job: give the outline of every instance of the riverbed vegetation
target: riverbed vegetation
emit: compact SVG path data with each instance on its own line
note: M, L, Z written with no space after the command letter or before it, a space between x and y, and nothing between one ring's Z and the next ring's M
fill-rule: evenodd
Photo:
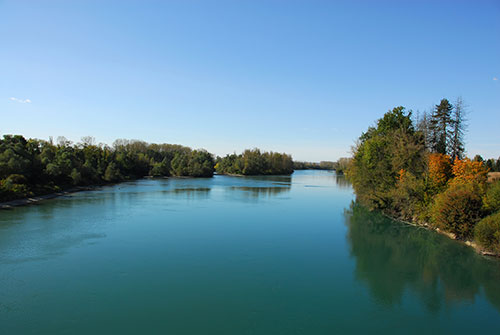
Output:
M411 112L402 107L397 107L388 112L364 133L360 137L353 150L353 158L347 170L348 179L352 182L358 201L370 209L379 210L393 217L400 219L430 226L449 233L461 240L475 240L482 248L495 252L500 251L500 181L487 182L490 168L482 159L472 159L465 157L465 147L463 138L465 129L463 103L459 98L453 106L447 99L442 99L432 112L415 119Z

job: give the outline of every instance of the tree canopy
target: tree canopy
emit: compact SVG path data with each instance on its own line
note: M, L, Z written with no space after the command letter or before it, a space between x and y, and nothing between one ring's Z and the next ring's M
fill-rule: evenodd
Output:
M180 145L164 144L150 144L142 141L121 139L114 142L113 147L102 145L96 145L94 139L90 137L83 138L81 143L73 145L69 141L62 137L58 139L58 144L48 141L32 139L28 140L19 135L5 135L0 141L0 200L8 200L52 192L73 186L97 185L150 176L180 176L209 177L213 175L215 162L212 154L204 150L194 150Z
M217 163L215 167L217 173L222 174L255 175L288 175L294 172L292 157L284 153L267 152L261 153L260 149L255 149L251 150L247 149L243 153L238 155L234 154L226 155L225 157L217 159Z

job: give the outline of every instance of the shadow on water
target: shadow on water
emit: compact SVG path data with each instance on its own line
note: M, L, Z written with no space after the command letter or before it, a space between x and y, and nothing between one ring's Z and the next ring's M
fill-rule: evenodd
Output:
M431 231L391 220L378 213L370 212L359 204L353 203L350 209L345 211L345 218L348 229L347 237L350 245L350 253L356 259L355 278L367 285L373 297L380 303L388 305L400 304L405 291L409 290L422 300L429 312L437 312L443 308L442 301L447 305L463 302L473 302L476 296L483 292L490 303L500 312L500 262L495 259L489 259L476 254L471 248Z

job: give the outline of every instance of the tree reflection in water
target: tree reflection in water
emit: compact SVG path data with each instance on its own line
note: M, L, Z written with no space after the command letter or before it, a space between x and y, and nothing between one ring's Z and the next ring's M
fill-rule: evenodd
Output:
M372 295L379 303L392 305L400 303L406 290L412 291L424 304L429 311L436 312L442 309L443 302L447 305L459 302L472 302L483 290L488 301L500 311L500 262L495 259L488 259L475 253L471 248L431 231L392 220L380 214L369 211L357 203L353 203L345 215L351 254L356 259L355 277L368 286Z
M226 189L233 199L235 190L242 191L241 196L246 199L251 199L256 200L260 198L267 198L279 195L286 192L289 192L291 188L291 177L282 175L275 175L271 176L252 176L236 177L232 180L239 183L236 185L226 186Z
M343 174L338 174L334 173L336 184L339 188L343 189L352 187L351 184Z

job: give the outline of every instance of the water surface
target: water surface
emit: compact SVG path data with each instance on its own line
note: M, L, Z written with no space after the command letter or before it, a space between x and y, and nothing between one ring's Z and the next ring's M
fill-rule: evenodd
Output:
M500 333L500 262L477 255L468 247L426 230L395 222L351 204L354 198L352 190L343 178L326 171L297 171L290 177L239 177L219 176L209 179L180 179L140 180L46 201L39 204L0 212L0 334L98 334L102 333L223 334L321 334L344 333Z

